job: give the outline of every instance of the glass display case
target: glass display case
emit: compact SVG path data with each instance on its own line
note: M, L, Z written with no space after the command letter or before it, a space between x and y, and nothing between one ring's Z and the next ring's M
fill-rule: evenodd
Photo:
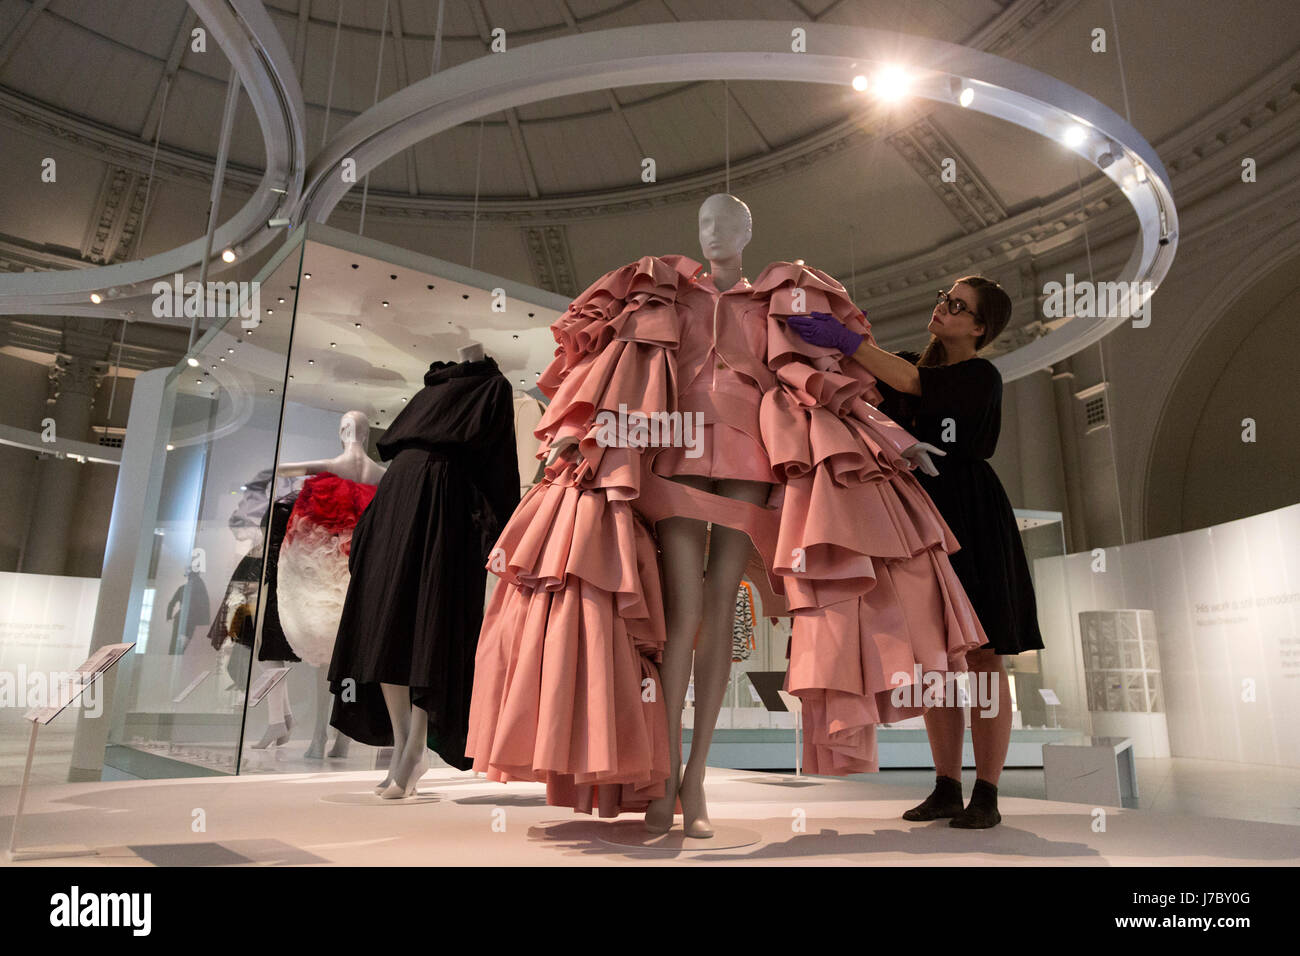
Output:
M382 759L376 748L355 744L329 728L328 666L314 666L300 630L290 629L293 593L276 574L278 550L294 495L307 477L286 464L327 460L339 454L342 415L360 411L369 427L358 437L370 449L410 396L420 388L432 360L456 360L458 348L479 342L515 387L517 398L537 394L534 383L555 349L549 326L568 303L556 295L313 224L296 231L247 290L258 309L214 324L182 363L168 373L159 397L136 396L152 408L132 408L132 423L151 413L158 419L158 442L126 448L124 455L147 456L148 487L140 489L142 514L123 632L137 645L119 666L103 759L105 776L155 777L372 768Z

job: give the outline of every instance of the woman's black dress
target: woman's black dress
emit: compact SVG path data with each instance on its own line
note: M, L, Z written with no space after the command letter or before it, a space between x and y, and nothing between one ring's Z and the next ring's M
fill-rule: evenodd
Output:
M1043 648L1031 576L1011 504L988 459L995 453L1000 430L1002 379L995 366L986 359L974 358L946 366L919 367L921 394L914 397L878 383L884 398L880 409L919 440L934 445L948 454L934 459L940 475L932 478L918 470L914 473L959 541L960 549L949 557L966 591L994 650L1002 655ZM899 355L915 363L917 354L904 352Z
M435 362L425 377L425 387L414 396L376 445L382 459L392 461L353 533L349 563L351 577L329 672L330 687L336 697L330 723L353 740L376 746L392 745L393 732L380 683L409 686L411 702L428 712L428 746L449 764L463 770L472 766L465 753L475 654L482 621L488 556L504 525L520 502L512 388L490 356L479 361L457 363Z

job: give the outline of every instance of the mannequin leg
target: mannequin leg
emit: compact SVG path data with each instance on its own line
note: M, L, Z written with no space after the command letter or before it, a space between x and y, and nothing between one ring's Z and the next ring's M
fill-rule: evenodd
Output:
M403 685L381 684L381 689L392 726L394 739L392 754L386 776L373 790L378 794L382 794L393 783L394 769L400 762L407 738L410 733L410 725L411 713L409 689Z
M252 745L252 749L265 749L273 743L277 746L282 746L288 743L293 724L293 719L289 704L287 689L287 679L282 679L267 693L268 719L268 726L261 740ZM265 662L270 667L284 666L281 662Z
M411 703L409 688L400 685L382 684L381 686L390 716L394 723L394 750L387 784L379 795L385 799L400 799L414 795L419 780L427 769L427 712ZM400 742L398 736L398 721L402 722L403 732Z
M333 702L328 680L328 669L323 667L314 667L317 686L315 724L312 740L305 755L306 759L323 759L328 728L328 722Z
M691 672L694 640L700 625L703 599L703 572L706 523L686 518L670 518L658 522L656 528L661 551L666 625L666 644L660 669L661 693L667 715L671 773L668 779L664 797L651 802L645 816L646 829L656 833L668 832L672 825L681 771L682 714ZM683 483L707 487L709 479L694 479Z
M738 587L751 551L751 541L743 532L713 523L711 527L708 562L704 580L704 605L699 641L695 656L696 709L690 756L681 779L681 794L685 832L688 836L700 838L712 836L704 793L707 758L732 669L732 631ZM765 483L732 479L719 479L715 492L726 497L762 504L771 488Z

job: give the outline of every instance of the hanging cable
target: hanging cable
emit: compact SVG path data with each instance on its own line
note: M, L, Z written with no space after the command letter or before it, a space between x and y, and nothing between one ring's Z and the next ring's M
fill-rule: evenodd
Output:
M123 348L127 323L127 319L123 319L118 344L116 361L114 366L113 377L107 409L105 415L105 424L104 433L106 436L111 425L111 419L114 403L116 389L120 375Z
M444 5L444 0L439 0L438 5L435 24L434 47L433 55L430 73L432 75L437 73L440 67L441 54L442 50L442 40Z
M849 228L850 248L850 271L851 295L855 306L857 305L856 286L856 261L855 238L855 227L851 224Z
M1113 32L1125 111L1126 120L1131 124L1132 120L1125 72L1123 62L1117 21L1114 4L1114 0L1108 0L1112 22Z
M372 106L378 104L381 83L384 49L389 12L389 0L385 0L384 12L382 22L374 92ZM363 190L358 231L358 235L363 235L368 194L369 171L363 178Z
M154 175L160 143L161 133L172 77L168 76L164 81L150 164L145 186L145 194L134 238L132 253L126 258L134 258L138 256L151 199L152 180Z
M484 120L480 117L476 165L475 185L472 218L471 244L469 268L474 268L476 248L477 216L478 212L481 176L481 166L484 126Z
M1106 420L1107 437L1112 459L1112 473L1117 503L1117 514L1120 528L1121 544L1127 543L1124 515L1124 504L1118 478L1118 460L1114 436L1114 420L1109 391L1109 381L1107 377L1103 338L1098 340L1100 375L1103 386L1101 393ZM1084 203L1079 160L1077 154L1074 161L1079 205L1082 218L1083 234L1087 259L1090 285L1094 291L1094 307L1100 306L1100 298L1096 293L1096 286L1093 261L1087 224L1088 218Z
M728 82L724 80L723 84L724 100L724 156L725 178L725 193L730 194L729 132L729 87Z
M330 72L327 90L327 99L322 134L322 149L326 144L328 140L329 123L332 105L332 96L333 92L342 15L344 0L338 0L339 5L336 20L336 26L334 38Z

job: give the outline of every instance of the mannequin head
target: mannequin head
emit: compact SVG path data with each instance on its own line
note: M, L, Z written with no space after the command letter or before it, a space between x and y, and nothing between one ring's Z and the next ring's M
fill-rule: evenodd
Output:
M700 247L705 257L710 263L714 272L718 272L718 265L734 263L738 267L742 251L752 238L752 217L748 206L736 197L725 193L710 195L700 207L698 217Z
M358 444L364 449L368 448L369 436L369 429L368 418L364 412L357 410L347 412L341 417L339 435L341 444L345 448L352 444Z

